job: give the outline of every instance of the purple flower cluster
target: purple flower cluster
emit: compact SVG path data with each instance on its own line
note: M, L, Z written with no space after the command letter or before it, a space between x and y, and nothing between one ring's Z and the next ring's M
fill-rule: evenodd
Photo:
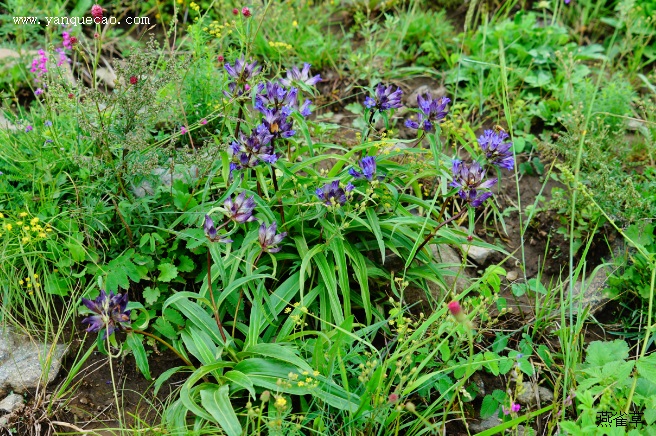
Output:
M285 86L289 87L295 82L299 83L303 83L308 86L313 86L322 80L319 74L312 77L310 77L310 70L311 64L305 62L302 71L297 66L293 66L291 69L287 70L287 79L280 79L280 82Z
M112 334L119 328L123 328L130 323L130 310L126 310L128 299L127 293L123 295L119 293L115 295L112 291L108 296L103 289L100 294L94 301L85 298L81 298L84 305L95 314L85 318L82 323L90 324L86 332L98 332L105 327L106 330L103 339Z
M426 96L418 95L417 100L420 111L419 114L418 121L408 120L405 123L406 127L414 129L422 129L426 132L435 132L435 124L436 124L443 120L447 113L446 107L450 100L449 98L445 97L437 99L432 99L430 95L427 94Z
M318 198L323 201L325 205L329 207L339 205L341 206L345 204L348 199L347 195L354 189L354 185L348 183L345 188L341 188L339 184L339 179L326 184L322 187L316 189L315 193Z
M277 159L273 146L271 142L274 136L269 132L268 126L261 124L248 136L240 132L238 141L233 141L227 149L233 160L230 166L231 172L239 169L256 167L262 161L271 164L275 163Z
M235 60L234 67L229 63L224 64L227 72L233 79L228 86L231 93L225 92L226 96L240 96L250 89L247 83L253 77L261 72L261 68L257 66L257 60L250 63L246 62L243 56Z
M504 169L511 170L514 168L514 157L511 149L512 145L512 141L504 142L509 136L505 131L496 132L493 130L485 130L483 134L478 139L479 146L485 154L488 163Z
M495 178L484 181L486 170L482 168L478 162L474 162L468 166L461 161L454 159L452 168L453 180L449 185L460 189L458 193L460 197L473 207L477 207L494 194L490 192L481 192L480 189L488 189L495 185L498 180Z
M234 241L224 236L219 234L215 226L214 222L209 215L205 215L204 226L203 225L205 235L209 240L211 242L230 243Z
M299 108L298 99L298 89L294 87L287 87L278 82L269 82L259 84L256 90L257 94L255 98L255 109L263 114L263 118L262 122L274 139L281 138L289 138L295 134L290 116L294 110L299 111L301 115L305 117L309 116L311 112L309 108L311 101L307 99Z
M245 192L242 192L233 199L229 198L225 200L223 209L229 219L238 224L254 221L256 219L253 215L255 204L254 196L247 198Z
M365 99L364 103L365 107L381 112L395 108L400 108L402 105L401 100L403 93L401 89L397 87L396 92L391 85L387 87L379 83L376 88L374 97L368 96Z
M357 179L364 178L369 181L373 181L376 175L376 169L377 167L375 158L371 156L365 156L359 163L360 168L361 172L351 168L347 172L352 176ZM378 176L378 179L382 179L385 176Z
M282 241L287 234L287 232L277 233L277 223L273 222L268 228L264 222L263 222L259 228L258 237L259 243L262 251L270 253L275 253L280 251L282 247L277 247Z

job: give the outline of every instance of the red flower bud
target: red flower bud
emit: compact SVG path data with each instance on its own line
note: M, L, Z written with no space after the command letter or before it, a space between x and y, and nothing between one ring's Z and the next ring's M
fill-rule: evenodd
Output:
M100 23L103 17L103 9L100 5L96 4L92 6L91 10L91 14L93 18L95 23Z
M459 302L457 301L451 301L447 306L451 314L456 320L459 323L464 324L471 325L464 312Z
M236 8L235 7L232 11L233 15L237 15L239 14L239 10Z
M78 43L78 39L75 37L71 37L70 40L71 45L74 45Z
M468 236L467 237L467 241L469 242L473 241L473 237L474 236L470 235Z
M249 17L251 16L251 12L249 8L247 7L243 7L241 13L242 11L243 16L248 18Z
M217 59L219 63L223 63L225 59L224 56L220 55L218 55Z
M73 93L69 93L68 96L69 100L70 99L74 98L74 94Z
M129 78L130 84L135 85L137 84L138 80L139 79L135 76L132 76Z

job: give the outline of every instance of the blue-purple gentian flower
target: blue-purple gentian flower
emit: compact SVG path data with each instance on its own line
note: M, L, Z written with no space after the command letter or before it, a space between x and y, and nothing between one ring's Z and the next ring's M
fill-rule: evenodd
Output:
M322 187L316 189L315 193L319 199L323 201L326 206L344 205L348 199L346 195L354 189L354 185L349 182L344 189L339 186L339 179L326 184Z
M275 137L269 131L268 127L261 123L248 137L240 132L238 141L233 141L228 147L228 151L232 158L231 170L256 167L262 161L271 164L275 163L277 159L271 140Z
M261 67L257 67L257 60L250 63L246 62L243 56L236 59L233 67L229 62L224 65L227 72L233 79L229 84L230 93L225 94L229 96L234 95L238 96L243 94L248 88L246 88L246 82L261 71Z
M313 86L317 83L322 80L319 74L312 77L310 77L310 70L311 64L305 62L302 71L297 66L293 66L291 69L287 70L287 79L280 79L281 83L286 86L291 86L293 82L300 82L305 84L309 86Z
M493 195L491 192L481 192L480 189L489 189L497 182L496 178L483 181L485 174L485 169L477 162L467 165L458 160L454 160L452 168L453 180L449 185L453 187L459 188L458 195L473 207L478 207L487 199Z
M422 129L427 132L435 132L435 125L444 119L448 111L446 109L447 104L450 103L450 98L444 97L437 99L432 99L428 93L426 96L418 95L417 100L420 111L418 115L418 121L408 120L405 123L406 127L414 129Z
M258 235L259 243L261 247L264 252L273 253L279 252L281 248L276 246L282 242L282 241L287 234L287 232L284 232L277 234L277 223L273 222L268 228L265 223L262 223L259 229Z
M102 339L104 339L113 334L117 329L122 328L130 324L130 310L126 310L128 299L127 294L115 294L112 292L108 295L102 289L99 296L94 300L82 298L83 305L96 314L87 317L81 322L88 324L87 332L98 332L104 328L106 329Z
M505 131L496 132L493 130L485 130L483 134L478 138L478 142L486 157L489 164L497 166L511 171L514 167L514 157L511 149L512 145L512 141L504 142L509 136Z
M361 172L351 168L348 171L349 174L355 178L364 178L369 181L373 181L376 175L376 161L374 157L370 156L365 156L359 163L360 168ZM380 180L384 178L382 175L377 177Z
M369 96L365 97L364 106L370 109L374 108L375 110L384 111L395 108L400 108L402 105L401 100L403 93L401 89L397 87L396 92L391 85L387 87L379 83L376 88L374 97Z
M209 215L205 215L204 223L203 228L206 236L209 240L211 242L229 243L233 242L232 240L227 238L222 235L218 234L218 232L215 226L214 222Z
M240 224L252 221L256 219L253 215L254 209L256 205L254 198L254 196L247 198L245 192L242 192L233 199L229 198L225 200L223 209L229 219L236 223Z

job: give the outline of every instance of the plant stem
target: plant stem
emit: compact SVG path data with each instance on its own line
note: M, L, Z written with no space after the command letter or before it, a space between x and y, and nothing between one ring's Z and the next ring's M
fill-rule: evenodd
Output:
M282 199L278 194L278 189L279 191L278 185L277 178L274 167L270 167L271 169L272 175L272 179L274 187L275 194L278 200L279 206L279 211L280 213L283 226L285 225L284 209L282 201Z
M120 428L123 428L122 420L120 412L121 411L120 404L118 397L114 373L113 368L113 364L110 339L110 335L107 335L106 338L108 357L108 361L109 365L115 403L118 423Z
M218 309L216 305L213 293L211 281L211 260L210 249L208 246L207 253L207 282L212 306L216 322L222 337L223 341L227 344L227 339L224 332L222 324L220 320Z
M407 263L408 265L413 261L416 256L423 248L437 233L440 228L449 223L461 217L467 210L467 208L462 208L457 214L444 221L437 226L424 240L420 245L409 262Z

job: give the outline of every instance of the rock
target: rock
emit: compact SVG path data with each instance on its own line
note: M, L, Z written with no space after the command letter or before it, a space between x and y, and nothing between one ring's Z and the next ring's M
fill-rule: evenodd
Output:
M198 179L199 175L199 168L195 165L186 166L182 165L175 165L174 171L172 176L170 168L157 168L151 173L154 175L159 176L160 182L169 188L175 180L182 180L188 182L192 182Z
M61 361L67 350L67 346L62 344L56 345L35 343L28 337L19 335L9 328L1 328L0 333L0 395L4 395L8 390L12 390L16 393L22 393L29 389L36 388L43 381L47 384L53 381L57 375L61 366ZM43 378L43 369L48 362L49 364L47 376Z
M117 77L115 73L112 69L103 67L98 67L96 70L96 77L106 85L110 88L115 88L116 82Z
M152 187L151 183L146 180L144 180L140 185L136 186L132 185L132 190L135 196L139 198L143 198L147 195L152 195L154 194L154 190Z
M518 279L518 275L517 271L513 270L511 270L507 272L506 277L508 281L513 282Z
M13 131L18 129L15 125L8 120L2 112L0 112L0 130L9 130Z
M466 245L462 247L463 253L466 253L467 257L468 257L478 265L483 265L487 259L489 255L493 253L494 251L490 249L473 245Z
M494 415L483 420L479 422L475 422L468 425L470 430L471 431L477 433L490 429L502 423L502 421L497 417L495 412Z
M573 314L579 313L579 308L584 310L589 309L591 314L597 313L610 299L605 295L606 285L608 278L615 270L611 265L603 264L595 268L590 277L586 277L585 281L577 281L574 285L572 290L573 306ZM565 283L566 289L570 287Z
M22 406L23 406L24 402L24 397L18 394L12 393L1 401L0 402L0 412L11 413Z
M523 406L535 406L539 404L542 407L553 401L554 397L553 393L548 389L530 382L522 382L522 393L517 396L516 401Z
M444 270L444 278L446 283L455 293L459 293L466 289L470 284L470 277L466 269L462 267L462 258L455 249L445 244L439 244L435 245L431 245L431 249L436 262L440 263ZM434 288L430 290L434 293Z
M430 94L433 99L446 96L446 88L442 87L435 88L428 85L421 85L415 89L412 93L408 94L405 100L405 107L418 107L417 96L420 95Z

